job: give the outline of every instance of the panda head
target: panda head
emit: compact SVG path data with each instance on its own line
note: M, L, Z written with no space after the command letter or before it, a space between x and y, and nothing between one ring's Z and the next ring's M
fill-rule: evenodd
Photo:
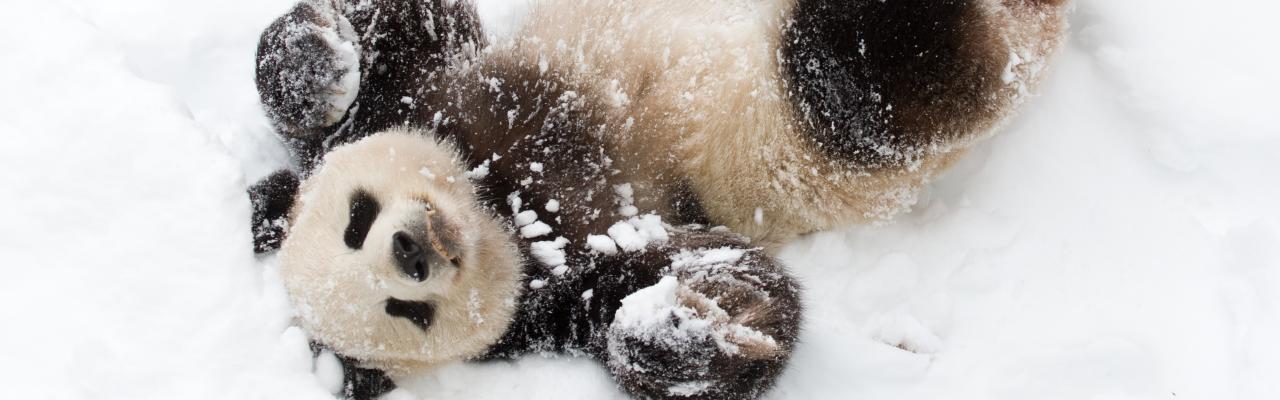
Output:
M319 342L364 364L392 372L406 372L435 364L478 355L498 339L511 319L522 279L519 253L508 233L491 213L478 207L473 188L453 148L421 132L394 131L377 134L330 151L315 172L299 185L287 206L287 219L273 221L266 182L249 189L255 205L255 226L288 229L280 245L281 274L302 326ZM274 197L290 193L276 182ZM258 234L258 250L269 249Z

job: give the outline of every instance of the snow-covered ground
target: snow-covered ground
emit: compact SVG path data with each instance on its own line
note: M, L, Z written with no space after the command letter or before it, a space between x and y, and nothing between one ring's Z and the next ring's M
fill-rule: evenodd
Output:
M1274 52L1279 5L1255 0L1078 0L1072 38L1043 92L1007 130L981 147L939 180L914 211L890 224L813 235L786 248L782 256L805 281L810 310L801 348L771 398L971 399L1270 399L1280 395L1280 116L1280 55ZM290 308L271 260L256 260L251 252L246 185L287 162L259 109L252 79L254 50L259 30L288 7L292 0L5 1L0 39L0 294L0 398L328 398L325 379L316 378L303 333L289 326ZM517 362L449 366L405 384L397 396L429 398L620 398L602 369L587 360L531 357ZM481 11L492 26L508 30L521 11L512 0L481 0Z

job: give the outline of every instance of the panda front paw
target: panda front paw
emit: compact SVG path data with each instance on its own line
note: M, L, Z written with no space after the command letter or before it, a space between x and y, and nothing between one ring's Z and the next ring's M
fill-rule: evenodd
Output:
M621 385L630 392L651 398L684 398L703 399L754 398L767 387L773 376L767 371L778 368L788 352L771 336L742 323L742 315L734 315L720 307L717 302L687 287L674 277L668 276L655 285L636 292L624 299L607 334L608 366Z
M298 2L291 11L278 19L263 32L258 48L256 73L258 90L269 117L285 135L296 137L308 135L338 122L344 117L358 94L360 79L360 47L355 31L341 10L343 5L338 1L321 0Z

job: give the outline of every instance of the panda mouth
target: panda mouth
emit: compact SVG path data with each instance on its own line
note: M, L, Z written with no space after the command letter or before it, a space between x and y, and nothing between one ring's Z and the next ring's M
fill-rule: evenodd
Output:
M385 312L389 315L395 317L406 318L416 326L425 332L429 330L433 322L435 313L435 303L427 301L417 301L403 300L389 297L386 301Z

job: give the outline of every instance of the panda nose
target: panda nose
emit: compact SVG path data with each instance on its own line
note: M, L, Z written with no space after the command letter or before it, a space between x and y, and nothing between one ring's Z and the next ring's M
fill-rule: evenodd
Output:
M420 282L426 280L429 275L428 260L428 255L418 241L414 239L412 235L402 231L393 234L392 247L394 258L402 272L408 276Z

